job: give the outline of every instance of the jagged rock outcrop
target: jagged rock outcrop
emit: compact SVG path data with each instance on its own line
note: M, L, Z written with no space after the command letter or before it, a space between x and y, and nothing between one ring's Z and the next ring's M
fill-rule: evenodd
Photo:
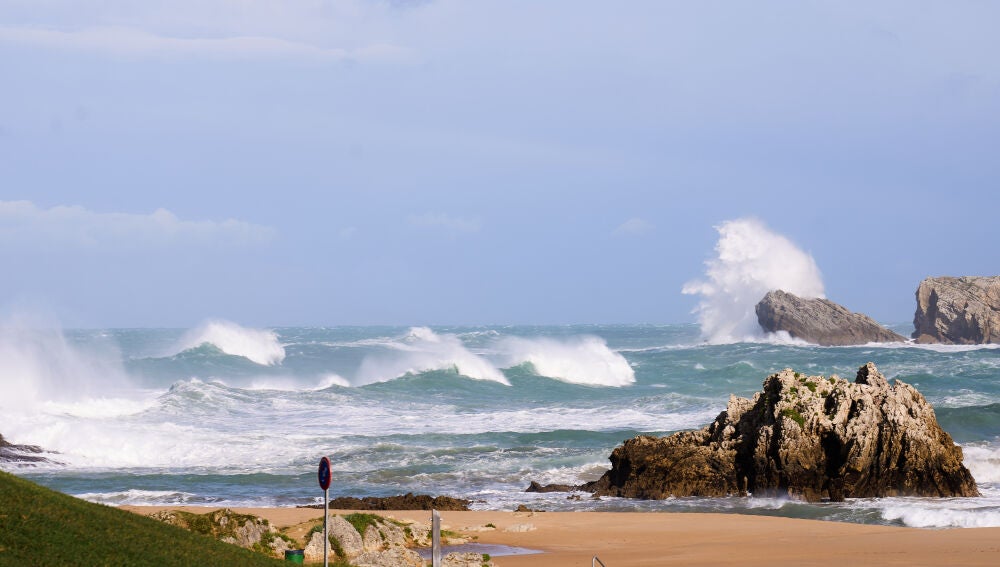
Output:
M984 277L965 276L961 277L939 277L927 278L920 283L916 292L917 307L914 317L914 339L920 343L975 344L1000 343L1000 276Z
M759 325L768 332L786 331L791 336L811 343L826 346L840 346L866 344L873 342L906 342L906 338L884 327L867 315L853 312L838 304L826 299L806 299L781 290L775 290L767 293L755 308Z
M418 553L406 548L411 543L420 545L416 537L408 537L407 531L402 524L391 519L373 515L359 514L345 517L333 515L329 516L328 525L329 537L328 552L330 556L347 560L358 567L369 566L375 567L393 565L423 567ZM321 559L323 555L323 536L321 531L315 531L310 534L304 550L305 559L309 561ZM361 516L364 534L362 535L350 520L357 522Z
M932 407L914 387L897 380L892 386L871 362L861 367L853 383L837 377L805 376L787 369L768 377L752 399L731 397L726 410L702 430L681 432L664 438L640 436L627 441L611 454L612 468L598 480L580 487L598 495L658 499L674 496L785 495L810 501L865 497L908 496L977 496L976 482L962 463L962 451L938 425Z
M403 495L384 497L366 497L362 498L350 497L340 497L329 500L329 508L336 510L370 510L374 511L397 510L430 510L435 509L439 511L469 511L469 500L443 496L415 495L411 493ZM302 507L323 509L323 504L302 506Z
M41 455L47 451L40 447L32 445L20 445L9 443L0 433L0 462L8 462L22 464L26 464L49 463L53 461Z

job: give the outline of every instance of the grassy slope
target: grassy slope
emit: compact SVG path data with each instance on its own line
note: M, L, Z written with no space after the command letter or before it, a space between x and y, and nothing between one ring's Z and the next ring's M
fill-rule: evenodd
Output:
M0 471L0 565L139 565L176 566L203 565L275 566L286 564L259 554L119 509L91 503L48 489Z

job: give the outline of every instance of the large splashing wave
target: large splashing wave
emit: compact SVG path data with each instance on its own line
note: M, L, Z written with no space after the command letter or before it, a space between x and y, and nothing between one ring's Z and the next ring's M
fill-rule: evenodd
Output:
M715 248L716 256L706 262L705 279L691 281L683 287L683 293L702 296L696 311L704 340L714 344L721 344L762 339L764 334L758 325L754 307L768 291L779 289L806 298L824 298L824 287L820 272L813 258L785 237L772 231L758 219L742 218L724 222L716 228L720 236Z
M221 320L209 320L186 333L172 350L171 354L176 354L199 347L205 344L209 344L230 355L243 357L263 366L272 366L283 362L286 353L275 332L267 330L248 328L229 321Z

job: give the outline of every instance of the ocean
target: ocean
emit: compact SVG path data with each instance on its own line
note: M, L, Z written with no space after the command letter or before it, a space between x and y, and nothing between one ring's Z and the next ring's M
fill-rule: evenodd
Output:
M34 466L1 465L19 476L88 500L114 505L293 506L323 502L315 471L322 455L334 465L330 497L427 493L469 498L474 509L512 509L519 504L546 510L687 511L755 514L922 527L1000 526L1000 350L993 345L970 347L899 344L823 348L773 336L718 344L705 341L698 325L597 325L545 326L250 328L218 319L191 329L66 330L12 325L0 329L0 432L11 442L43 446L57 463ZM608 455L620 442L639 433L659 435L706 425L724 409L730 394L752 397L768 374L789 367L801 372L851 378L869 360L887 376L915 385L933 405L942 426L961 446L984 497L960 499L883 498L812 504L773 498L682 498L652 501L524 493L530 481L577 484L598 478L609 466ZM891 328L907 336L913 327L902 323Z

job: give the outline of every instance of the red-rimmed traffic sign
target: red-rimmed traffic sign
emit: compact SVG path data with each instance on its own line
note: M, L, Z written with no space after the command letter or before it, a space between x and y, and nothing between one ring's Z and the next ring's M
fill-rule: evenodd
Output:
M328 457L323 457L319 463L318 478L319 486L325 491L330 487L331 481L331 465Z

